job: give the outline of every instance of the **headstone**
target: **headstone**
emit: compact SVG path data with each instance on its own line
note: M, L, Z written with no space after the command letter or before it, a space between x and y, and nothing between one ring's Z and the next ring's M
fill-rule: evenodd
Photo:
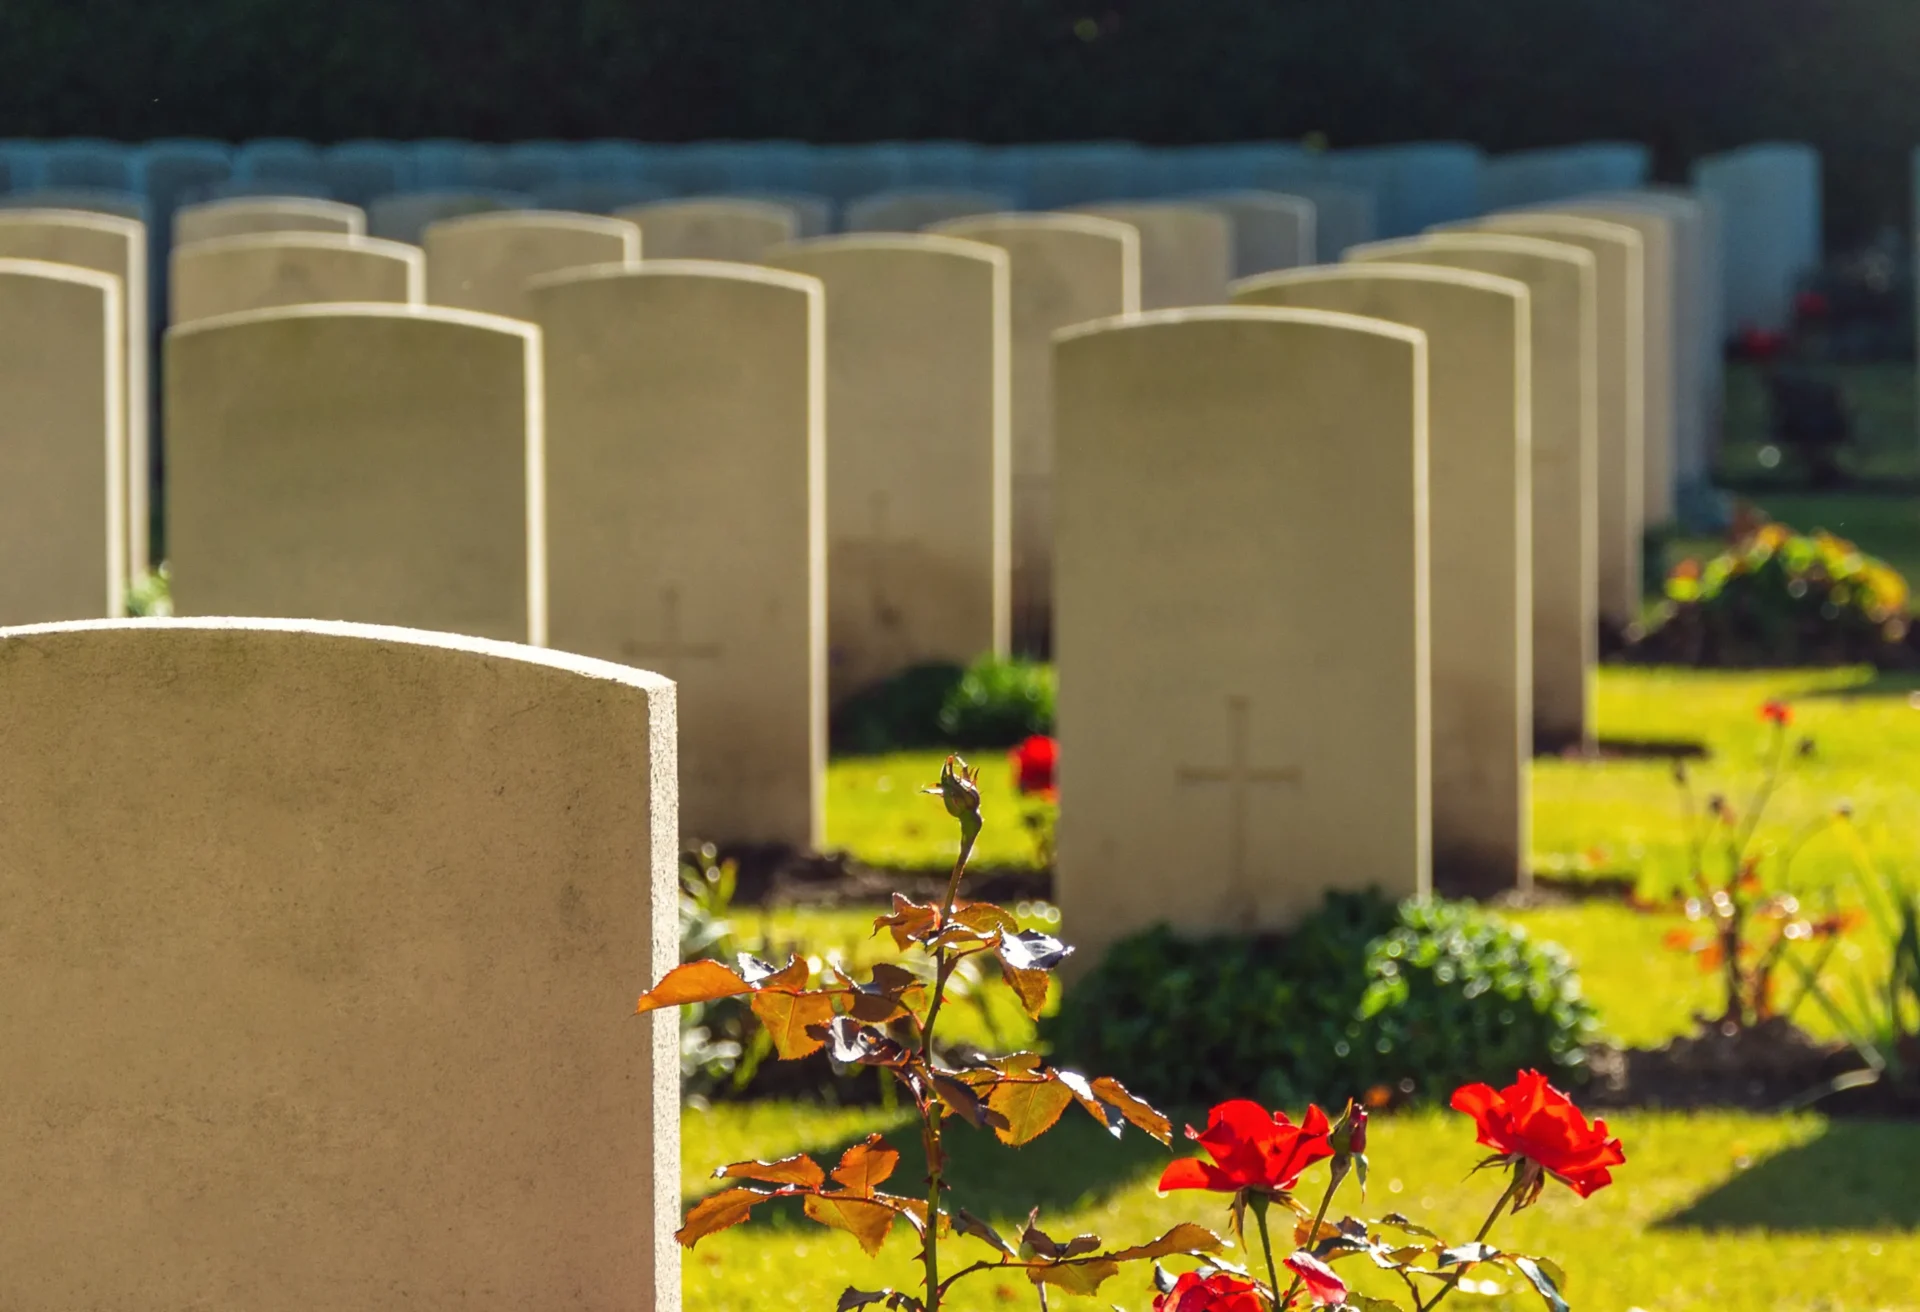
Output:
M358 207L335 201L296 197L230 198L184 206L174 214L173 236L176 246L228 237L278 232L308 232L365 235L368 215Z
M538 279L531 293L531 316L543 331L548 397L547 470L551 643L556 647L661 671L677 684L682 832L688 840L773 843L813 852L823 844L826 646L824 302L818 281L778 271L707 262L649 261L635 268L577 270ZM716 507L728 527L716 534Z
M1695 190L1718 204L1722 217L1724 323L1733 334L1748 328L1783 332L1792 325L1792 303L1802 276L1817 266L1822 252L1821 163L1818 152L1807 145L1765 142L1696 161L1691 174Z
M835 202L843 204L856 198L898 188L907 185L909 148L898 143L867 143L854 145L815 146L810 153L810 170L808 189ZM741 179L734 179L720 190L728 190L747 184Z
M243 144L235 150L233 160L233 179L238 182L277 189L290 187L319 188L326 186L321 152L309 142L291 139L257 139Z
M169 321L176 324L234 313L296 305L328 303L388 303L418 305L425 303L425 256L419 248L373 238L327 233L266 233L216 239L175 247L172 255Z
M135 191L135 151L124 144L97 138L71 138L46 143L40 185L47 188L79 189L126 193Z
M0 138L0 158L5 160L11 190L28 190L44 185L45 160L47 143L29 138Z
M122 615L127 577L124 406L125 373L122 286L118 277L92 270L32 260L0 259L0 478L0 604L0 624L32 623Z
M1318 263L1330 263L1340 260L1346 250L1372 242L1378 238L1377 207L1374 195L1365 189L1321 182L1299 182L1288 187L1287 192L1308 201L1314 206Z
M802 191L751 189L738 188L717 199L754 201L775 205L788 210L793 214L798 239L806 239L826 235L834 230L835 202L826 197Z
M699 198L642 205L619 211L619 216L640 226L646 259L699 259L757 263L768 248L794 239L799 231L793 211L769 202L721 198Z
M1164 922L1183 934L1273 932L1316 907L1327 889L1377 889L1391 897L1424 895L1430 886L1425 345L1419 332L1381 321L1306 311L1211 306L1086 324L1057 338L1057 632L1061 813L1056 890L1080 950L1093 962L1119 938Z
M51 209L79 211L106 215L144 223L148 210L146 202L142 196L130 192L71 187L53 187L13 193L0 197L0 209Z
M952 189L917 189L879 193L851 201L844 210L843 227L847 232L917 232L948 220L1009 211L1015 207L1009 197L982 192Z
M1008 150L1017 159L1027 203L1037 209L1061 209L1136 197L1141 169L1141 148L1129 142L1079 142L1012 147Z
M1150 310L1225 303L1233 271L1234 235L1231 220L1223 213L1197 203L1145 202L1086 205L1076 211L1119 221L1135 227L1140 238L1141 310Z
M1423 331L1429 347L1429 483L1430 505L1433 846L1434 879L1443 893L1491 896L1530 880L1529 764L1532 744L1529 292L1524 283L1491 275L1430 265L1379 263L1295 269L1235 283L1235 304L1334 311L1394 322Z
M511 211L436 222L426 230L427 292L429 303L523 319L530 317L527 283L545 274L603 264L635 264L641 256L641 231L629 221L602 216L536 211Z
M1579 247L1522 236L1487 233L1445 233L1360 247L1348 252L1348 261L1430 264L1494 274L1525 283L1530 293L1532 538L1534 727L1536 744L1551 749L1592 743L1591 685L1597 658L1597 289L1594 256Z
M420 245L427 226L442 220L505 210L531 208L531 198L513 193L468 191L402 193L377 199L368 206L368 232L373 236Z
M610 215L622 209L668 199L671 195L666 189L649 183L576 180L560 182L538 190L534 195L539 209Z
M129 571L136 575L148 569L150 551L151 460L148 434L149 359L147 271L148 239L144 225L126 218L78 211L21 209L0 211L0 258L47 261L108 274L120 280L125 345L122 355L126 375L120 398L125 409L122 430L125 438L126 538Z
M150 142L143 148L138 169L143 191L151 202L155 223L170 221L173 211L189 197L228 179L231 169L231 149L224 143L205 139L180 138Z
M566 143L555 141L532 141L514 143L503 148L487 170L487 187L533 195L542 189L570 180L573 176L571 147Z
M908 187L953 190L977 189L980 184L979 172L984 158L990 153L990 148L973 142L953 140L914 141L904 161L905 173L904 182Z
M1640 187L1651 170L1650 152L1644 144L1624 142L1594 142L1573 146L1519 151L1494 156L1485 160L1481 177L1481 201L1488 210L1500 210L1563 200L1596 192Z
M1645 366L1646 422L1643 461L1643 515L1648 526L1669 525L1675 518L1677 486L1675 456L1680 428L1681 390L1685 386L1690 409L1698 399L1697 364L1690 358L1698 343L1683 339L1680 320L1684 295L1680 282L1680 217L1647 204L1598 196L1557 203L1552 209L1630 227L1639 234L1645 261ZM1690 324L1686 332L1695 333L1698 329Z
M633 995L677 961L673 687L656 675L568 655L395 628L224 620L56 624L0 631L0 792L10 800L0 848L1 1047L11 1055L0 1091L0 1155L35 1198L0 1234L10 1308L246 1307L265 1311L462 1304L678 1308L678 1046L674 1016L621 1018Z
M1053 334L1060 329L1111 316L1139 312L1139 235L1130 225L1090 215L1053 213L991 215L951 221L933 230L944 235L986 243L1005 251L1009 262L1010 316L1012 640L1019 651L1044 656L1051 648L1053 533Z
M533 325L464 311L402 306L316 304L234 315L178 326L167 335L168 521L174 607L177 614L276 616L386 623L543 645L545 636L544 500L541 489L540 339Z
M1718 319L1717 223L1710 209L1699 197L1675 189L1647 188L1642 190L1596 194L1575 204L1599 206L1623 216L1645 215L1666 219L1672 256L1674 434L1669 449L1669 480L1656 488L1657 470L1649 469L1649 515L1663 490L1676 509L1681 489L1700 486L1710 481L1713 453L1717 450L1721 411L1724 400L1723 355L1724 334Z
M459 194L488 191L494 188L490 180L494 153L492 149L470 141L450 138L436 138L412 142L410 148L410 170L416 185L424 191Z
M1640 232L1629 226L1574 214L1544 211L1518 211L1489 216L1460 225L1460 230L1512 233L1576 246L1594 255L1596 282L1596 409L1597 584L1600 616L1617 634L1638 620L1643 594L1642 549L1646 525L1644 506L1644 457L1647 420L1647 264Z
M212 186L191 198L195 202L210 200L299 198L330 201L336 199L323 181L247 181L232 179Z
M1383 237L1411 235L1432 226L1467 218L1482 212L1480 180L1484 157L1477 148L1458 142L1420 142L1331 152L1322 158L1324 180L1371 190L1376 196L1378 232Z
M364 207L377 198L403 190L409 181L406 148L399 142L373 140L346 141L326 149L322 154L321 175L326 186L338 199Z
M829 694L834 701L912 665L929 661L963 662L1009 649L1009 285L1006 253L980 243L933 235L862 235L788 244L765 252L764 264L819 278L826 296Z
M1193 196L1192 201L1224 212L1232 224L1234 276L1241 278L1267 272L1305 266L1318 262L1314 204L1302 197L1255 191L1236 191Z
M613 183L643 182L664 187L670 186L665 178L650 174L648 170L649 157L636 142L623 140L605 139L585 143L577 147L574 156L574 173L580 180Z

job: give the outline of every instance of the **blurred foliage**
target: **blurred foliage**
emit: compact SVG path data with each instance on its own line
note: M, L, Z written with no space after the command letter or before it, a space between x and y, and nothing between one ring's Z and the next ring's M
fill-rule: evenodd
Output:
M1907 230L1907 151L1920 137L1920 99L1895 94L1920 43L1920 7L1897 0L1557 0L1441 0L1385 7L1309 0L977 0L961 6L849 0L825 7L782 0L565 0L535 7L513 0L338 0L327 5L211 0L180 7L133 0L13 0L0 7L0 136L403 138L690 140L712 138L842 141L953 138L992 141L1128 138L1158 144L1323 135L1334 148L1416 139L1460 139L1498 151L1605 138L1652 144L1662 176L1678 179L1695 156L1770 137L1810 141L1824 152L1830 229L1843 243L1858 243L1888 224Z
M1581 994L1577 972L1566 953L1469 904L1432 901L1393 904L1375 895L1334 894L1281 942L1245 936L1184 940L1163 926L1122 941L1091 973L1068 990L1057 1015L1042 1022L1042 1033L1062 1060L1103 1063L1144 1095L1187 1105L1238 1095L1286 1105L1364 1095L1374 1104L1441 1100L1460 1084L1534 1066L1564 1083L1584 1078L1584 1046L1598 1035L1597 1015Z
M1636 657L1660 663L1746 667L1867 663L1904 665L1912 660L1907 640L1909 592L1905 579L1885 562L1864 554L1852 543L1828 533L1799 534L1781 524L1765 524L1705 562L1691 558L1676 565L1665 582L1666 600L1656 610L1634 649Z
M963 668L946 662L913 666L849 698L834 715L831 736L835 752L868 755L916 747L993 748L1012 746L1030 735L1052 733L1054 719L1055 681L1052 666L1019 658L1002 658L988 655Z

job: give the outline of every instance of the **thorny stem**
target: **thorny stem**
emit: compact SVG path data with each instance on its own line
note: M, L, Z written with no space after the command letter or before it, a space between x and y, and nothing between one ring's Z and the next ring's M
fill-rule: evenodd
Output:
M1330 1178L1309 1233L1308 1246L1318 1241L1320 1228L1329 1209L1331 1201L1345 1175L1345 1171L1334 1171L1330 1169ZM1279 1287L1265 1215L1266 1209L1262 1208L1256 1214L1268 1266L1272 1288L1277 1292ZM1275 1306L1282 1311L1290 1305L1302 1282L1302 1277L1296 1274L1285 1295Z
M1475 1243L1483 1242L1504 1209L1518 1194L1522 1186L1522 1169L1516 1169L1506 1190L1498 1200L1475 1236ZM1464 1275L1468 1263L1459 1263L1430 1301L1416 1308L1416 1312L1432 1312L1447 1295L1452 1292Z
M944 1289L939 1275L938 1244L943 1157L941 1124L943 1117L934 1095L922 1107L924 1149L928 1164L928 1215L923 1247L925 1312L939 1312ZM921 1063L931 1066L935 1025L943 1001L944 993L957 959L944 946L936 951L936 977L927 1015L922 1028ZM960 850L940 907L940 922L943 926L949 918L978 832L977 822L970 828L963 820Z

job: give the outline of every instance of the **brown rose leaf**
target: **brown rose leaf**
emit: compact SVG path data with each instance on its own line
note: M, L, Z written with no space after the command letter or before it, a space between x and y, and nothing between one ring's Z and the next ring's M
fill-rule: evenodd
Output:
M1113 1107L1132 1124L1163 1144L1170 1144L1172 1132L1171 1123L1166 1115L1129 1092L1120 1082L1110 1077L1100 1077L1092 1081L1092 1090L1101 1101Z
M822 1048L824 1040L820 1031L835 1019L831 994L819 992L756 991L750 999L750 1006L773 1040L777 1057L782 1060L795 1060L812 1054Z
M639 998L636 1014L664 1008L737 996L751 991L751 985L732 969L718 961L704 960L681 965L668 972L654 988Z
M1006 1079L994 1086L987 1098L988 1106L1006 1120L1005 1126L996 1126L996 1135L1003 1142L1013 1146L1020 1146L1032 1141L1051 1128L1074 1099L1072 1091L1055 1078Z
M1052 1285L1074 1294L1088 1296L1096 1294L1101 1284L1119 1273L1119 1264L1111 1259L1102 1258L1083 1262L1033 1265L1027 1268L1029 1279L1035 1286Z
M738 1162L716 1169L715 1178L744 1179L779 1185L794 1185L811 1188L824 1184L825 1174L820 1166L804 1153L774 1161L748 1161Z
M858 1197L870 1198L877 1187L891 1176L898 1165L900 1154L888 1144L880 1134L873 1134L863 1141L848 1148L832 1173L832 1178L851 1194Z
M1156 1259L1178 1255L1193 1255L1218 1252L1225 1246L1224 1241L1212 1231L1198 1224L1188 1222L1177 1225L1156 1240L1108 1254L1116 1262Z
M939 913L937 908L929 904L917 903L898 893L892 895L892 914L879 917L874 921L874 933L883 928L889 929L898 948L903 950L913 943L932 934L939 924Z
M842 1230L854 1236L869 1257L877 1253L889 1230L895 1215L894 1211L882 1203L843 1194L809 1194L804 1199L804 1211L809 1218L825 1226Z
M745 1221L754 1206L772 1195L748 1188L733 1188L720 1191L702 1200L688 1212L682 1227L676 1233L675 1238L684 1247L691 1248L702 1238Z

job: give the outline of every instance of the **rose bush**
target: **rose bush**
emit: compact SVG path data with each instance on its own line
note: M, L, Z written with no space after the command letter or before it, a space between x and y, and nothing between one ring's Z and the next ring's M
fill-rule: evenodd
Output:
M967 1058L938 1044L937 1025L954 972L969 959L993 960L1028 1012L1037 1014L1048 998L1050 974L1072 950L1051 936L1023 929L1001 908L960 898L962 880L983 823L974 772L950 757L933 792L960 826L959 854L941 901L922 905L896 894L891 912L875 920L914 963L881 963L861 982L829 966L817 981L810 962L795 956L782 968L750 957L682 963L639 999L638 1012L742 998L767 1031L777 1058L795 1061L824 1052L840 1067L874 1066L895 1080L917 1113L927 1175L912 1193L888 1191L902 1156L878 1134L851 1146L830 1171L807 1155L723 1165L714 1175L728 1183L690 1208L676 1237L685 1247L742 1222L769 1200L798 1199L808 1219L848 1233L871 1255L901 1222L917 1237L922 1276L918 1290L847 1288L835 1311L940 1312L961 1280L983 1273L1022 1274L1046 1310L1049 1291L1093 1296L1129 1266L1150 1266L1155 1312L1282 1312L1312 1306L1367 1312L1432 1312L1474 1267L1496 1263L1525 1277L1553 1312L1567 1312L1563 1273L1548 1259L1502 1251L1485 1241L1500 1215L1531 1205L1549 1175L1589 1195L1625 1160L1619 1145L1536 1072L1524 1071L1505 1091L1474 1084L1456 1091L1454 1104L1474 1117L1482 1143L1497 1150L1482 1165L1509 1168L1509 1182L1473 1242L1455 1245L1396 1212L1375 1220L1327 1219L1336 1194L1350 1177L1365 1197L1367 1112L1351 1100L1337 1122L1312 1105L1299 1120L1245 1099L1214 1106L1204 1129L1185 1131L1207 1154L1168 1165L1160 1189L1227 1193L1229 1223L1244 1250L1246 1216L1255 1218L1266 1281L1221 1257L1227 1242L1204 1225L1186 1221L1145 1242L1113 1246L1094 1234L1058 1240L1040 1228L1037 1209L1011 1239L952 1199L943 1144L951 1124L961 1121L1016 1147L1040 1137L1076 1104L1117 1138L1129 1125L1170 1145L1170 1120L1118 1082L1055 1066L1038 1053ZM1403 1303L1357 1293L1334 1267L1358 1255L1403 1283L1410 1300ZM1299 1198L1300 1183L1323 1162L1329 1167L1317 1207ZM970 1263L945 1265L950 1241L979 1244ZM1194 1265L1175 1275L1162 1265L1177 1259Z

